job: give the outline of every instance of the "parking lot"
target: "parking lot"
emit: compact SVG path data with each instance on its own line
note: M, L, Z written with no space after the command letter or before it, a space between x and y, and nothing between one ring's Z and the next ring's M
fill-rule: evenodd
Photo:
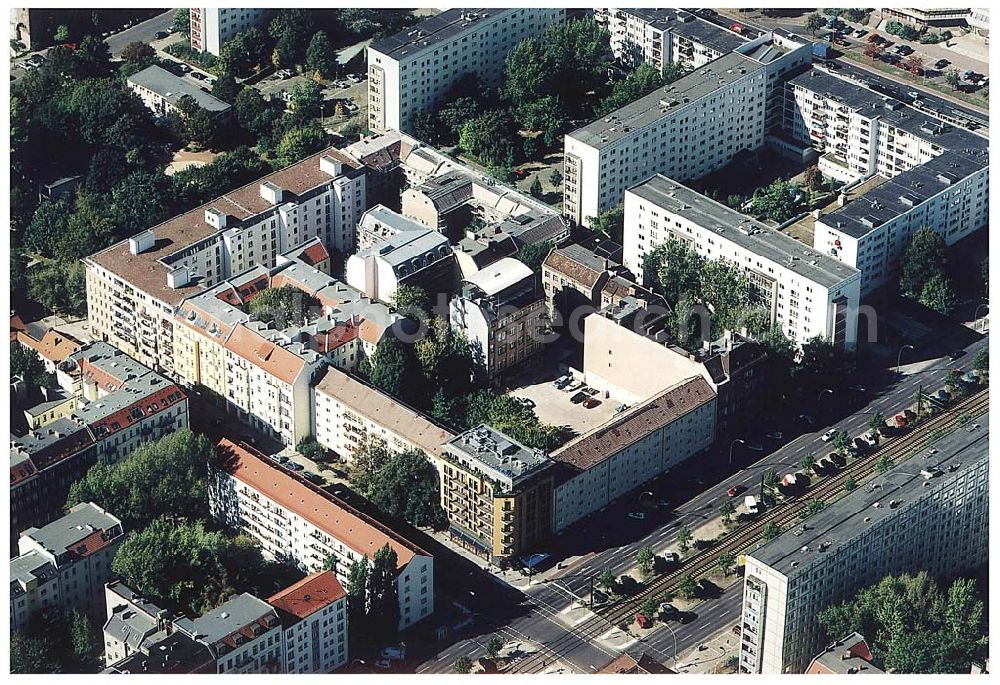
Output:
M597 394L592 398L600 402L591 408L584 407L583 402L575 403L570 400L584 389L581 387L571 391L567 389L561 390L556 388L550 380L517 388L510 392L511 396L528 399L535 404L533 408L540 421L552 425L568 428L578 435L588 432L597 426L603 424L615 415L615 409L618 403L613 399L606 399Z

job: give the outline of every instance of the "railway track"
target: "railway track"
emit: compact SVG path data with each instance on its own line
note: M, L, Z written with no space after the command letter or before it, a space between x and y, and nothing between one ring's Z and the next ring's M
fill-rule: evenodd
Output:
M961 424L961 417L966 414L975 416L988 409L989 389L985 388L960 402L944 412L929 419L916 430L902 437L889 441L885 446L866 456L858 459L834 475L815 483L793 501L773 508L769 512L752 523L728 534L715 546L682 563L676 570L655 580L639 595L624 599L597 610L598 615L613 625L629 620L649 597L659 597L668 591L675 590L680 578L688 574L696 578L717 567L719 558L725 553L740 554L761 540L764 528L773 523L783 528L799 521L799 516L810 499L819 499L825 503L837 498L842 494L844 482L852 476L858 483L875 471L877 462L887 456L894 461L935 441L939 431L946 431Z

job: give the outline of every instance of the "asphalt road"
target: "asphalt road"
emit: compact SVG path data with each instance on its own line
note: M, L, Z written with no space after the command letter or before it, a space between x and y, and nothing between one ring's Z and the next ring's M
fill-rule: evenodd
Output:
M157 32L168 31L173 21L174 9L169 9L160 14L123 31L108 36L105 40L113 56L117 58L126 45L133 42L141 42L148 43L154 40Z
M968 369L975 354L989 345L986 337L969 344L966 355L954 361L947 356L923 358L909 370L904 355L903 374L877 395L872 389L868 403L831 425L819 420L813 431L800 436L726 478L711 480L711 469L703 471L702 481L712 483L668 513L652 514L650 521L636 522L627 518L627 512L635 507L634 502L619 502L562 534L561 539L588 540L600 548L549 582L530 586L518 613L509 620L497 619L493 611L507 606L510 598L493 600L481 588L477 596L468 598L475 612L476 636L446 646L417 666L418 673L447 673L458 656L483 656L485 641L491 632L503 633L509 640L527 640L540 643L549 664L558 659L577 672L592 672L617 656L617 650L594 640L612 627L595 615L572 627L558 616L560 611L589 592L591 579L606 568L618 575L633 568L636 551L647 545L658 551L671 547L678 528L684 524L693 529L715 516L728 488L740 484L752 492L767 469L791 469L807 454L824 455L833 449L821 440L822 433L831 427L848 431L852 437L865 433L870 414L878 410L888 417L911 405L920 385L930 392L943 386L948 369ZM671 623L628 649L646 649L665 663L673 663L673 656L701 643L739 620L742 585L737 582L714 599L706 600L692 608L693 618L685 623ZM537 658L525 658L524 671L541 672L545 666ZM621 544L604 544L624 528L629 540ZM934 353L944 353L948 349L946 341L941 341ZM685 470L685 478L699 472L697 466ZM677 492L683 485L673 476L672 487ZM637 533L636 526L647 526L650 530ZM738 458L747 459L750 453L741 453Z

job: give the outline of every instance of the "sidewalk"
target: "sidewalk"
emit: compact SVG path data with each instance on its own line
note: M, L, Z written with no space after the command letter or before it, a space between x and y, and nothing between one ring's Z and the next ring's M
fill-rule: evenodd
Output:
M728 664L733 658L738 659L739 655L739 638L728 628L717 634L709 640L697 645L678 657L678 662L675 669L680 673L691 674L703 674L736 673L738 669L729 668Z

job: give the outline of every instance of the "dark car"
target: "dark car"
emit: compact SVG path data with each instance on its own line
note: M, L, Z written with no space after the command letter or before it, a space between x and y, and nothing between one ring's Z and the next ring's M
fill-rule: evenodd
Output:
M575 404L579 404L590 398L587 394L581 391L573 395L570 399L571 402Z
M156 32L154 37L157 39L163 39L167 38L170 34L169 32L165 31L159 31L157 32Z
M287 469L294 471L300 471L304 470L304 466L296 462L289 461L285 465Z
M936 69L942 69L946 67L950 64L950 61L946 59L939 59L934 65Z
M950 359L956 360L966 355L967 353L965 349L958 349L953 351L949 355Z

